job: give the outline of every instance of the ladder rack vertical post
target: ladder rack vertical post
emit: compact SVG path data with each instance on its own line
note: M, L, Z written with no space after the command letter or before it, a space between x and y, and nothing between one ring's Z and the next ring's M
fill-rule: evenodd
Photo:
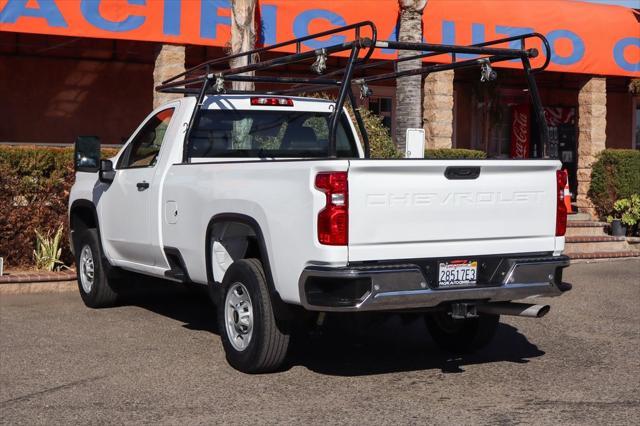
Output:
M189 153L189 147L190 137L193 130L194 125L201 108L207 91L211 82L208 74L204 77L204 81L201 89L198 95L195 107L193 112L190 118L186 132L183 147L183 155L182 162L186 163L190 162Z
M528 57L524 56L522 58L523 66L527 81L537 123L538 130L540 135L541 148L541 158L549 158L550 154L549 145L549 133L542 103L534 76L531 71L531 65Z
M348 94L350 101L358 127L359 127L360 133L363 139L364 147L364 153L366 159L370 158L370 144L367 131L363 120L357 105L357 103L352 89L349 84Z
M358 55L360 49L358 45L354 45L352 48L345 72L341 83L338 97L331 121L331 126L329 136L329 158L337 158L336 152L337 150L336 143L336 137L338 125L346 97L350 88L350 84L354 68L354 63L356 62Z

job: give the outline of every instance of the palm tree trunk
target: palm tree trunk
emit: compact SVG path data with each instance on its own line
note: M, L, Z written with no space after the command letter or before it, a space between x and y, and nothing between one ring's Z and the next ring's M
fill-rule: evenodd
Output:
M232 0L231 21L231 54L249 51L254 49L256 39L255 22L256 0ZM250 82L233 82L231 87L235 90L254 90L254 83ZM236 59L230 60L230 67L238 67L248 65L248 57L241 57ZM244 74L245 75L253 75L253 72Z
M422 128L422 75L398 78L396 84L396 115L395 138L396 144L401 152L405 152L406 142L406 129L411 128ZM398 34L398 41L407 42L420 42L422 38L422 12L428 0L399 0L400 12L400 18ZM420 59L397 63L398 71L420 68L422 64ZM415 55L418 52L406 51L399 51L399 58Z
M246 52L254 49L256 37L255 26L255 14L256 0L232 0L231 21L231 53L234 54L242 52ZM240 121L234 121L233 125L232 142L233 149L251 149L251 142L248 136L252 125L251 119L247 118ZM254 82L232 82L232 90L238 90L251 91L255 89ZM230 66L234 68L248 65L249 59L246 55L238 58L230 60ZM243 75L254 75L254 72L240 74Z

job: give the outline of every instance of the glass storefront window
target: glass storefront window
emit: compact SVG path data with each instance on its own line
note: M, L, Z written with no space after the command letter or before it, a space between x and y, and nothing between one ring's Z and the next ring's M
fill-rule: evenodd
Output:
M368 100L368 109L373 113L382 117L382 121L384 126L388 128L391 133L392 127L393 105L393 99L390 97L381 97L371 96Z
M380 104L379 99L377 99L371 98L373 99L369 99L369 104L368 109L373 113L377 115L380 113Z
M385 113L391 113L392 107L392 102L391 98L379 98L380 104L380 112Z

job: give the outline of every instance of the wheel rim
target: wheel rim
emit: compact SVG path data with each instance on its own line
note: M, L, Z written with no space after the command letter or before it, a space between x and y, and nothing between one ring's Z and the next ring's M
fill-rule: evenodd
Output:
M92 251L89 245L84 245L81 251L79 264L80 272L80 279L82 288L87 295L91 290L94 282L95 272L95 268L93 256Z
M225 305L225 313L227 333L232 346L238 351L242 351L246 349L251 340L253 329L253 311L251 299L247 289L242 283L237 282L232 284L226 296Z

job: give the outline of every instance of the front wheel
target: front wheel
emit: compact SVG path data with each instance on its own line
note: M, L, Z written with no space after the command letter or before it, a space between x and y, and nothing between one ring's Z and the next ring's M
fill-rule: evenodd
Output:
M217 310L218 320L218 326L227 360L231 366L244 373L262 373L271 372L280 368L285 359L289 344L289 334L281 329L276 321L271 303L267 282L261 262L257 259L243 259L235 262L231 265L225 274L222 285L222 296Z
M102 262L102 255L99 237L96 229L83 229L78 236L76 251L76 264L78 285L81 297L86 306L93 308L99 308L111 306L117 301L117 294L113 287L113 282L110 280Z
M454 319L446 312L438 312L425 315L425 323L429 332L436 343L444 350L455 353L469 353L480 349L490 343L496 332L499 322L499 315L479 314L477 318L458 319Z

